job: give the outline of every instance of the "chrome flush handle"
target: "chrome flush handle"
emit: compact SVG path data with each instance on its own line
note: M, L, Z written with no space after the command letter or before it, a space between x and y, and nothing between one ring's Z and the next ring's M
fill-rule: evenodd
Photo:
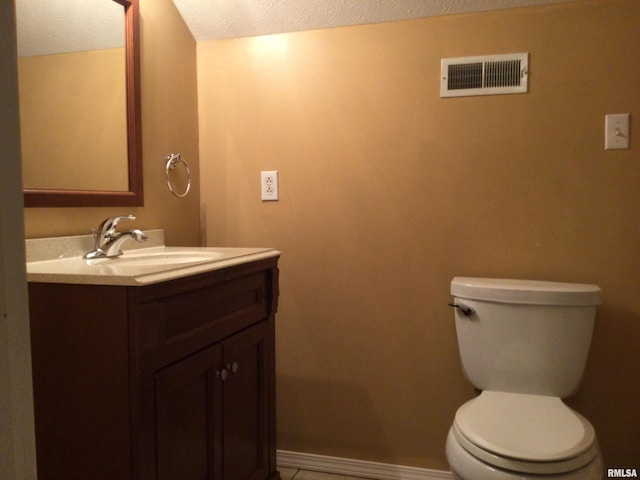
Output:
M457 304L449 303L448 305L454 308L457 308L463 316L469 316L473 314L475 312L469 307Z

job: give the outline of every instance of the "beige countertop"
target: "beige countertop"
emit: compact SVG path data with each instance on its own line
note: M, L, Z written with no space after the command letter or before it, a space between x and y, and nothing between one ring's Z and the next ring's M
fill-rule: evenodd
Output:
M272 248L192 247L164 246L164 235L162 230L145 231L149 237L148 242L138 243L133 241L124 243L122 256L110 258L84 259L83 255L93 248L93 239L91 235L40 239L30 239L26 240L27 260L27 281L32 282L63 283L98 285L142 286L171 280L260 260L279 256L280 252Z

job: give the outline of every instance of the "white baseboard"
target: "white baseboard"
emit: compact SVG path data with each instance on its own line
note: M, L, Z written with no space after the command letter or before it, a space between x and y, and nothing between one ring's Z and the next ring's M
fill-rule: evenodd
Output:
M279 467L284 467L330 473L371 479L386 480L450 480L454 478L451 472L366 461L296 452L277 450L277 463Z

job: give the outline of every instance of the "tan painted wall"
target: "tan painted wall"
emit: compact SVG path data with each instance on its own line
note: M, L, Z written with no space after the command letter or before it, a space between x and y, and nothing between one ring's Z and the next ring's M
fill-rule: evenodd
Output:
M456 275L528 278L597 283L604 291L583 388L569 403L586 415L596 427L608 467L637 465L640 441L640 357L637 353L640 342L640 95L640 2L634 0L586 1L560 5L197 44L203 199L209 245L271 245L281 249L281 298L277 338L278 448L441 469L447 468L443 445L456 408L474 393L460 371L448 283ZM439 99L439 64L442 57L518 52L530 52L530 92L525 95ZM631 150L603 151L605 113L632 113ZM260 203L259 171L272 168L280 171L280 202Z
M167 243L174 245L198 245L200 241L200 216L196 60L195 42L171 0L140 0L141 30L142 123L145 206L140 208L120 207L96 208L29 208L25 210L26 236L29 238L89 233L103 218L115 214L132 213L138 216L134 226L145 229L164 228ZM187 198L178 199L169 192L165 180L165 158L170 153L181 153L189 163L193 178L193 187Z

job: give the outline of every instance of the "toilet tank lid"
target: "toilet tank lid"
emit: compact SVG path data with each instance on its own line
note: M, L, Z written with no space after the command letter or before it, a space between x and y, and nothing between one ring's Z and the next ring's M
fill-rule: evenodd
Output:
M489 301L503 303L566 306L593 306L601 304L601 290L597 285L545 281L470 277L455 277L451 283L451 294L458 298Z

